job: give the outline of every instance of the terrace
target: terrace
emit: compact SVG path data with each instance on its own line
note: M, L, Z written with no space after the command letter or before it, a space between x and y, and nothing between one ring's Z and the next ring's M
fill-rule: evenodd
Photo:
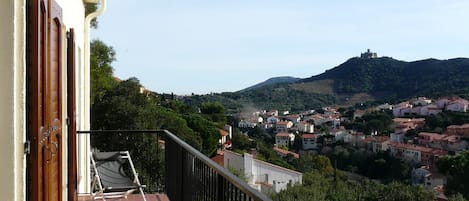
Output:
M167 130L113 130L103 131L78 131L77 134L82 135L91 135L92 140L96 137L119 143L110 145L106 143L92 147L101 151L121 151L128 150L139 174L140 181L147 186L145 192L147 200L155 201L174 200L179 201L200 200L213 201L217 200L248 201L270 201L268 197L254 189L226 169L222 167L194 148ZM119 200L143 200L139 194L132 194L126 199L116 199ZM79 195L79 200L93 200L92 195ZM152 152L151 158L143 158L145 153ZM157 148L151 146L154 139L159 144ZM149 167L147 163L153 162L158 165ZM128 145L131 143L139 144L136 148ZM160 143L164 140L164 146Z

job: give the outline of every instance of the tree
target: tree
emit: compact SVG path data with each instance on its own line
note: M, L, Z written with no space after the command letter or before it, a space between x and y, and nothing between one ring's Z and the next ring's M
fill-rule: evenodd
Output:
M232 148L234 151L241 152L247 152L251 150L251 148L256 148L256 142L252 140L247 136L241 133L240 132L238 129L234 129L233 131Z
M108 46L103 42L99 40L93 40L90 45L90 71L91 79L90 77L91 91L91 106L95 102L101 101L101 99L105 92L109 90L118 83L113 79L113 69L111 65L114 60L115 62L115 53L114 49L110 46Z
M446 156L439 159L438 163L438 167L441 172L447 175L447 183L445 187L446 194L450 195L454 195L460 193L467 199L469 199L469 151L465 151L455 156Z
M307 172L318 171L324 174L328 175L332 175L334 174L334 170L332 166L331 161L326 156L320 155L315 155L307 153L300 155L300 157L293 162L294 167L299 171L303 172Z
M202 114L209 119L214 122L219 123L220 126L224 126L226 123L226 119L225 110L223 105L217 102L214 103L208 102L202 104L200 109Z
M355 201L359 200L374 201L399 201L403 200L410 201L426 201L434 199L434 194L419 186L411 186L400 183L393 183L389 185L385 185L372 181L366 180L362 182L353 182L340 178L336 180L329 176L326 176L319 171L314 171L303 174L303 184L290 187L276 194L272 194L271 197L274 201L305 201L314 200L333 201L337 200L346 201Z
M86 3L85 6L85 17L89 14L96 11L97 9L97 5L93 3ZM98 23L97 18L94 18L91 22L91 24L90 22L91 27L96 29L98 27Z

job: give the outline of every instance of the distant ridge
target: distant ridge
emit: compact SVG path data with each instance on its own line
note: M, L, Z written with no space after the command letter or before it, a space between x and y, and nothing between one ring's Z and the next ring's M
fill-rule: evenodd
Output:
M300 78L299 78L288 76L283 76L279 77L274 77L269 79L265 81L252 86L241 90L238 92L250 91L248 90L253 90L264 87L269 85L280 84L288 84L296 82L302 79Z
M433 98L445 96L459 96L463 98L469 98L469 58L457 58L442 60L432 58L409 62L395 59L391 57L378 57L375 53L368 51L359 56L351 58L341 64L318 75L303 79L294 78L289 76L272 78L248 88L235 92L225 92L211 96L197 97L197 101L192 102L211 101L219 101L232 111L238 110L242 107L247 106L268 109L274 109L294 111L299 111L318 108L333 105L346 107L373 101L395 103L410 98L421 96Z

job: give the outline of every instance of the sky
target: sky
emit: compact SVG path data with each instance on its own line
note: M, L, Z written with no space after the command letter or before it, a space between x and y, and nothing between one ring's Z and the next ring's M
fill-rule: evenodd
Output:
M108 0L106 11L102 16L98 17L99 27L91 32L91 38L101 40L115 49L117 61L113 63L115 76L124 79L136 76L146 88L159 93L174 93L179 95L216 93L237 91L276 76L290 76L304 78L322 73L369 49L381 56L387 56L406 61L412 61L430 58L443 59L466 57L469 52L469 1L463 0L333 0L327 1L309 0Z

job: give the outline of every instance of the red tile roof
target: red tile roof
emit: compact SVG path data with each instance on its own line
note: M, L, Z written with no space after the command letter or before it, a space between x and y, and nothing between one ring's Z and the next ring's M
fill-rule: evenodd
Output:
M283 132L279 132L281 133L277 133L276 136L277 137L289 137L289 133Z
M277 147L273 147L273 150L276 152L286 156L286 155L290 154L293 155L294 158L299 158L299 154L292 152L291 152L287 150L282 149Z
M364 143L378 142L381 143L388 141L389 141L389 137L387 136L371 136L373 137L368 137L363 140Z
M280 121L275 124L279 125L286 125L290 122L288 121Z
M391 142L390 145L390 146L395 148L408 150L419 151L427 154L440 155L446 155L447 153L446 151L439 149L431 148L427 147L419 146L412 144L408 144Z
M464 124L462 125L451 125L446 128L450 129L456 129L469 128L469 124Z
M427 136L436 140L440 140L444 138L449 137L447 135L435 133L423 132L421 132L417 135L422 136Z
M221 136L226 136L230 134L226 131L222 129L220 129L219 132Z
M304 134L303 133L302 138L307 139L316 139L317 137L317 135L315 134Z
M210 159L214 160L213 161L222 166L224 166L224 157L223 152L220 154L218 154Z

